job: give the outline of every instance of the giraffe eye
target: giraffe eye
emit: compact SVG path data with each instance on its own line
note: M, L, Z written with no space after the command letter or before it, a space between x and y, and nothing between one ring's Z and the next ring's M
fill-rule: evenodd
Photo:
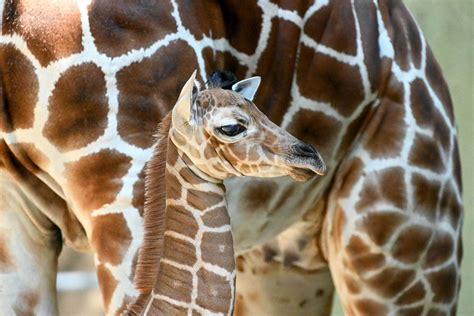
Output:
M232 137L233 137L245 131L246 131L246 127L242 126L244 125L237 124L234 124L230 125L225 125L218 128L217 129L218 132L227 136Z

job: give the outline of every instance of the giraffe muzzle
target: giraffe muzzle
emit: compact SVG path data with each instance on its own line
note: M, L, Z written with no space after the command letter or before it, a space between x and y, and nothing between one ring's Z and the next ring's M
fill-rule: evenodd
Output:
M292 152L290 162L291 169L290 176L297 181L305 181L307 180L316 174L321 176L325 174L326 170L326 165L324 161L318 151L312 145L301 142L296 144L292 148Z

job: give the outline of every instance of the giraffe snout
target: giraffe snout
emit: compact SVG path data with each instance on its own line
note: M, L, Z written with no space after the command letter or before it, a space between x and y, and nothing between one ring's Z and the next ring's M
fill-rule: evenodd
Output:
M292 166L298 171L302 171L308 175L315 174L324 175L326 171L326 166L320 154L317 149L313 146L306 143L300 142L292 146L293 157L293 161Z
M293 148L294 152L298 155L305 157L313 157L319 155L318 151L312 145L304 143L299 143L293 146Z

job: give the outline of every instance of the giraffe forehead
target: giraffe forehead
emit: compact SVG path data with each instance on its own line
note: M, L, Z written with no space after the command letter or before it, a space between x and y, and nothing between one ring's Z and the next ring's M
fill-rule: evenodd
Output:
M233 91L215 88L201 91L198 96L197 100L202 108L210 110L214 108L220 108L230 106L238 106L240 107L246 104L247 102L243 97Z

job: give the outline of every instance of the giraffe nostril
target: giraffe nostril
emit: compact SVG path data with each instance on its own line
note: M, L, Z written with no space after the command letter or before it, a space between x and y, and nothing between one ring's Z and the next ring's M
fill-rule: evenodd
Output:
M299 143L295 145L294 146L294 152L298 155L306 157L313 157L318 155L317 150L311 145L304 143Z

